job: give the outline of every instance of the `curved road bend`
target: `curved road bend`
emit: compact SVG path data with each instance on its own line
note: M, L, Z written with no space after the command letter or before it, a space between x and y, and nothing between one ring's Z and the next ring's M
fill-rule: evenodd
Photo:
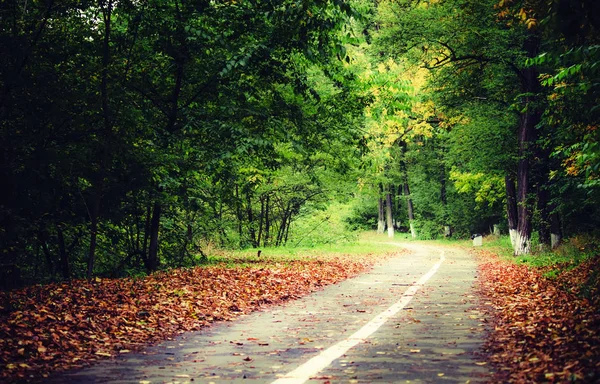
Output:
M126 355L115 360L100 362L92 367L55 376L50 382L87 383L239 383L249 382L282 384L301 383L465 383L485 382L489 377L487 366L478 359L477 352L483 342L485 328L473 288L477 277L475 260L462 249L408 243L399 245L411 251L381 263L371 271L295 301L242 317L232 322L216 324L204 330L185 334L173 340L148 348L141 353Z

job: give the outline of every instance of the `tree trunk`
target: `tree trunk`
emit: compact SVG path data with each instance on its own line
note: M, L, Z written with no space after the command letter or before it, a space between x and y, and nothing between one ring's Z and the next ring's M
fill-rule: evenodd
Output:
M417 237L416 230L414 224L414 209L412 200L410 194L410 190L408 180L408 174L406 164L404 160L404 156L406 149L406 142L400 141L400 146L403 158L401 162L401 170L403 177L403 195L406 200L407 204L407 212L409 221L409 225L411 236L413 239Z
M270 219L269 215L270 195L266 194L265 205L265 232L263 245L266 247L269 245L270 239Z
M236 213L238 229L239 243L239 244L242 249L244 245L243 236L243 221L242 208L242 204L240 199L239 188L238 184L236 182L235 189L235 197Z
M413 204L412 200L410 196L410 191L408 182L406 176L405 177L405 181L403 185L403 193L407 201L407 212L409 220L409 224L412 238L416 238L417 237L416 232L416 230L414 226L414 211Z
M448 238L452 236L452 228L448 224L447 201L447 188L446 184L447 180L446 171L444 164L442 162L440 169L440 198L442 205L443 209L444 231L444 236Z
M248 219L248 229L250 237L251 242L253 247L256 248L260 245L257 242L256 235L256 231L254 225L254 219L252 205L252 199L250 191L248 190L246 194L247 202L247 207L246 207Z
M529 160L528 147L534 125L532 121L532 116L526 113L522 113L519 129L519 140L520 144L519 155L519 160L517 172L517 231L514 252L515 256L529 254L531 251L531 233L532 229L530 204L528 200L529 184Z
M64 234L60 225L57 228L58 241L60 256L61 271L62 273L63 279L68 280L71 278L70 274L68 254L65 243Z
M389 238L393 238L394 236L393 216L392 207L392 201L391 192L387 190L386 197L386 220L388 236Z
M383 192L383 188L381 184L379 185L378 206L378 212L377 233L379 234L383 234L385 230L385 215L384 200L382 197Z
M516 241L514 252L515 256L529 254L531 250L532 213L531 204L528 198L529 191L531 158L533 153L532 149L535 142L535 129L540 120L540 116L534 105L536 100L534 95L539 91L539 86L538 72L536 68L532 66L522 70L521 75L524 107L520 117L518 134L519 150L519 159L517 173L517 205L518 219ZM525 43L525 49L528 57L534 57L538 54L539 41L538 37L531 32Z
M43 229L39 229L38 234L38 239L47 264L47 268L50 275L53 276L55 271L55 269L52 254L48 246L48 241L46 231Z
M517 213L516 186L515 185L514 179L507 174L505 177L506 201L507 201L507 214L509 234L511 242L513 249L516 249L517 227L518 224Z
M560 218L558 213L553 211L550 217L551 227L550 231L551 233L550 238L551 236L551 248L553 249L557 248L560 244L562 240L562 234Z
M385 230L385 205L384 200L382 197L378 197L378 214L377 229L377 233L379 234L383 234Z
M289 232L290 226L291 228L292 218L293 212L290 212L288 219L286 230L285 232L284 245L286 245L288 241Z
M91 220L90 227L90 242L88 254L87 272L86 276L88 280L92 279L95 262L95 254L97 246L98 217L98 213L100 204L100 197L98 194L95 199Z
M260 246L262 238L263 232L264 219L265 211L265 196L261 196L260 199L261 204L261 208L259 220L259 230L257 240L257 246Z
M104 127L104 134L101 152L101 161L98 172L90 217L90 244L88 257L87 276L88 280L92 278L95 264L97 241L98 224L106 173L109 161L109 150L112 133L112 123L108 91L108 73L110 61L110 45L111 31L112 1L109 0L102 8L102 12L104 24L103 53L102 58L101 87L102 114Z
M538 184L537 189L537 204L539 216L539 226L538 231L540 244L544 246L550 247L551 243L550 218L551 214L550 209L550 199L549 192L544 185Z
M160 224L161 213L162 209L160 202L156 201L154 203L151 221L150 222L150 234L148 254L147 261L147 265L146 265L148 273L155 272L158 268L159 263L158 254L158 240Z
M148 253L148 246L150 235L151 228L152 208L151 202L148 202L148 203L146 207L146 216L144 228L144 234L143 243L142 254L144 261L145 262L146 262Z

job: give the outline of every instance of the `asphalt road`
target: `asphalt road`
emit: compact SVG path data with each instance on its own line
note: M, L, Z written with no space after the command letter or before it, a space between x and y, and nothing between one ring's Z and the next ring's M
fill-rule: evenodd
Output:
M53 377L51 383L244 383L251 382L284 384L299 383L465 383L485 382L489 377L488 367L477 354L485 334L485 323L478 308L479 300L473 291L477 279L475 262L468 252L455 248L446 248L411 243L399 245L410 251L379 264L371 271L298 300L239 318L232 322L219 323L198 332L188 333L135 354L129 354L114 360L101 362L91 367Z

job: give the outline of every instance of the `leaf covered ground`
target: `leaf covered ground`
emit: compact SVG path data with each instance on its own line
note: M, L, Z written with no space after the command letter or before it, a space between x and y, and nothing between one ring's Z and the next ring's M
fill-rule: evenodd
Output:
M488 317L493 324L486 346L486 351L497 372L494 382L534 383L545 382L600 382L600 324L599 267L600 257L593 258L573 268L567 265L560 266L560 272L547 277L548 269L530 267L503 260L488 252L482 250L482 262L480 266L481 289L488 302Z
M53 372L84 365L96 360L126 353L186 331L197 330L215 321L228 320L268 305L295 298L355 275L369 268L377 258L371 257L352 258L336 257L324 260L260 261L234 266L223 263L214 266L172 270L142 278L104 279L34 286L15 291L0 292L0 381L22 381L46 377Z

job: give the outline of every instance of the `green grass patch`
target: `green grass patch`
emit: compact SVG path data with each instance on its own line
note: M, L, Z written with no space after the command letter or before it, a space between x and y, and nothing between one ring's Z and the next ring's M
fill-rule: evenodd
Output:
M530 254L516 257L514 256L509 236L485 236L482 248L496 254L502 258L518 264L524 264L534 268L540 268L545 270L544 276L551 278L557 277L562 272L571 269L597 255L600 250L600 239L594 236L586 235L581 235L564 240L562 244L557 248L553 250L545 249L540 250L537 243L534 240L532 248L535 250Z
M290 246L286 247L268 247L252 248L241 250L223 250L215 248L205 249L208 259L203 261L198 256L198 264L207 266L214 265L224 265L231 268L246 267L256 267L260 268L275 264L288 263L299 261L319 260L324 261L342 258L358 261L367 257L372 258L384 258L402 249L388 241L387 236L373 237L368 234L361 234L360 238L354 243L329 244L319 245L312 247L301 246L297 247Z

